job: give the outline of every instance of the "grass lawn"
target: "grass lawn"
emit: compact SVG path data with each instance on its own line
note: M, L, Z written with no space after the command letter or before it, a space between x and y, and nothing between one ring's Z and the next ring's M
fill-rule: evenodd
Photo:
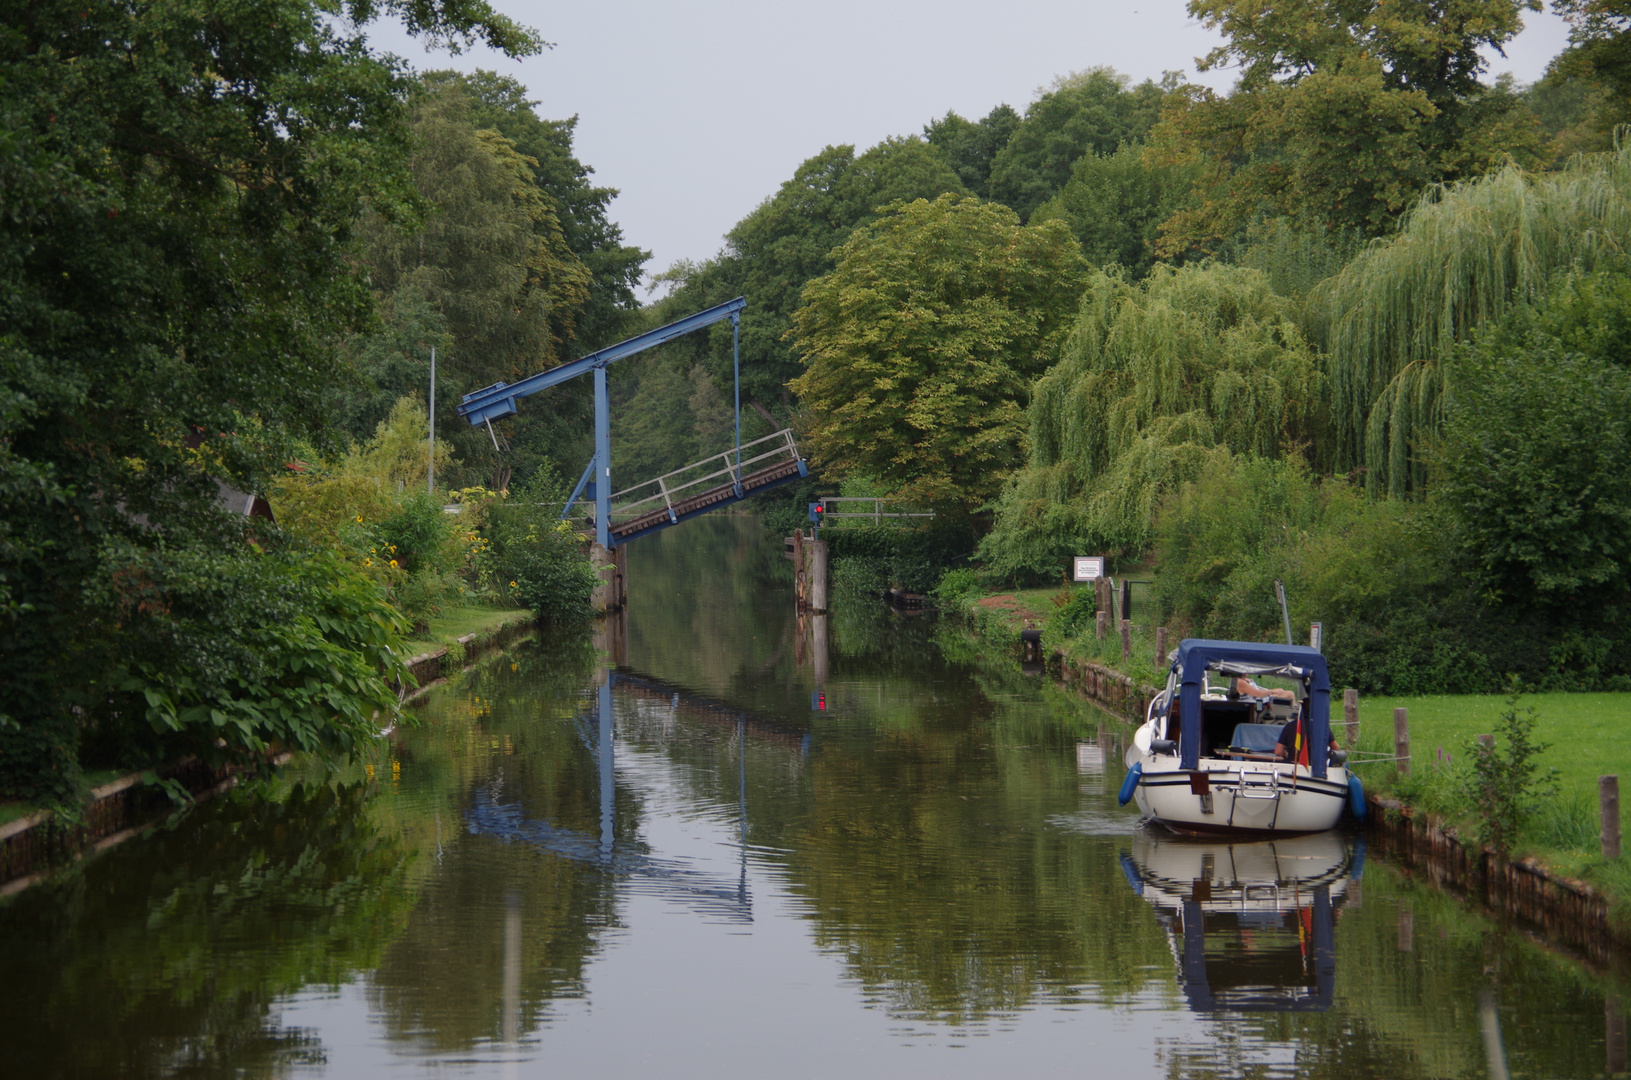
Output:
M1623 737L1631 717L1631 693L1552 693L1526 695L1517 702L1519 711L1533 707L1537 715L1533 738L1552 747L1537 758L1542 768L1556 767L1563 795L1588 794L1595 804L1599 775L1620 775L1631 796L1631 741ZM1441 750L1454 763L1464 756L1465 746L1480 734L1494 732L1509 704L1501 695L1461 695L1406 698L1360 698L1361 748L1392 753L1394 708L1408 709L1413 772L1436 766ZM1333 693L1332 724L1341 732L1340 690ZM1361 768L1362 778L1379 771L1392 773L1392 765L1378 764Z
M531 613L525 609L479 605L449 605L438 616L429 620L429 625L423 636L406 642L410 655L417 655L436 650L466 635L495 629L507 623L531 620Z
M1622 916L1631 915L1631 854L1611 863L1600 856L1598 776L1618 775L1631 799L1631 743L1622 737L1631 718L1631 693L1548 693L1522 696L1517 710L1535 709L1532 741L1550 746L1535 758L1541 770L1556 769L1556 795L1540 801L1522 833L1514 854L1533 855L1563 873L1584 878L1611 893ZM1470 763L1466 746L1480 734L1496 732L1509 701L1500 694L1360 699L1360 751L1392 755L1394 707L1409 709L1412 775L1398 779L1391 763L1358 764L1355 770L1368 790L1393 794L1404 802L1441 815L1471 835L1471 806L1457 789ZM1333 694L1332 723L1343 740L1339 690Z

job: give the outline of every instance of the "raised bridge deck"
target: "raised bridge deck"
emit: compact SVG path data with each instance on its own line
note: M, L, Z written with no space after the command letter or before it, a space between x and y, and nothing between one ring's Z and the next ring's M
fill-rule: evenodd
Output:
M799 455L789 428L743 445L739 473L734 448L612 495L610 535L615 545L670 526L691 517L714 510L808 474L808 466Z

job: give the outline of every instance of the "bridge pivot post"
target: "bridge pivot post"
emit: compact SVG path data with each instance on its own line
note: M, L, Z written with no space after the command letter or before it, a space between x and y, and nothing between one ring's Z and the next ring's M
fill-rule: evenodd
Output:
M610 548L610 499L611 493L609 427L609 406L606 367L594 367L595 468L596 490L596 541L604 548Z
M735 494L740 499L743 495L741 459L740 386L739 361L739 329L740 317L739 312L733 312L730 317L733 335L733 378L735 401Z

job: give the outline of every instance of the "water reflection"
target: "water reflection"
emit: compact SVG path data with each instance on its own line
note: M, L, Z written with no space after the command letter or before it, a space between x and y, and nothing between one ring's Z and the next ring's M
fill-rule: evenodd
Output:
M297 775L215 805L0 906L0 1013L10 1022L0 1075L35 1076L712 1075L995 1076L1022 1060L1027 1075L1310 1078L1485 1077L1495 1046L1515 1077L1597 1075L1625 1067L1623 1012L1603 981L1383 860L1372 860L1360 902L1358 855L1333 836L1243 845L1182 841L1147 832L1115 800L1125 727L1014 667L954 625L854 607L827 618L825 670L817 672L814 622L800 636L782 561L749 520L722 518L659 534L630 552L630 616L597 656L587 636L539 638L483 665L431 697L370 764L338 778ZM820 674L828 709L810 708Z
M1288 838L1235 843L1178 838L1152 825L1135 833L1130 853L1123 856L1123 870L1132 889L1156 909L1157 919L1172 939L1180 987L1193 1011L1325 1011L1332 1006L1336 971L1334 926L1337 914L1351 888L1357 888L1363 865L1363 843L1334 832Z

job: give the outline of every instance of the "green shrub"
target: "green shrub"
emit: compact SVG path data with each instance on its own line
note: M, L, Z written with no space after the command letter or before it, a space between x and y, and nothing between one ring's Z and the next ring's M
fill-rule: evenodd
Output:
M556 519L568 493L558 474L547 464L511 492L511 498L490 504L488 511L492 569L500 586L516 604L531 609L540 620L562 621L589 616L591 596L598 580L587 556L586 542L571 522Z
M1467 797L1476 810L1478 842L1493 847L1501 859L1507 857L1519 834L1532 817L1538 805L1550 800L1557 791L1556 770L1541 771L1535 759L1550 746L1531 739L1538 714L1533 707L1518 710L1519 690L1512 691L1491 745L1472 740L1465 748L1471 766L1465 775Z

